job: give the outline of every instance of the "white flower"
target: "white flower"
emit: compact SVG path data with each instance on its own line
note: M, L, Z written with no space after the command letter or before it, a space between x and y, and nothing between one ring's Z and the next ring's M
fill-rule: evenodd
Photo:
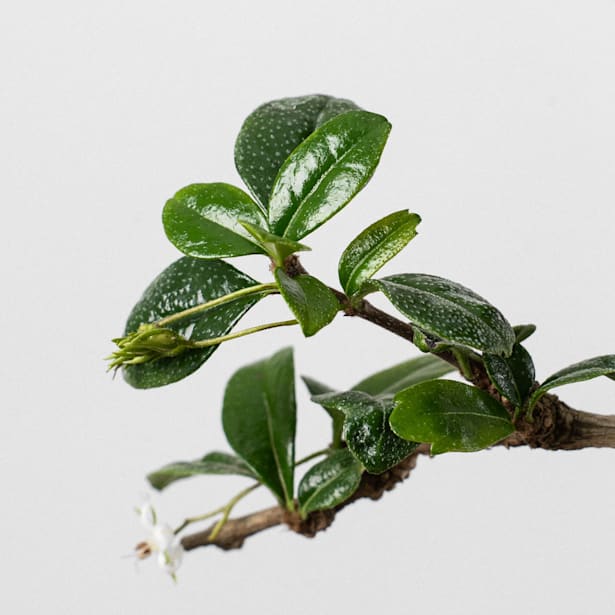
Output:
M148 539L139 543L135 548L136 556L140 559L144 559L148 557L153 553L157 553L157 559L159 566L175 580L175 574L181 563L183 556L183 548L178 538L168 524L158 522L156 512L148 501L137 509L142 524L149 533Z

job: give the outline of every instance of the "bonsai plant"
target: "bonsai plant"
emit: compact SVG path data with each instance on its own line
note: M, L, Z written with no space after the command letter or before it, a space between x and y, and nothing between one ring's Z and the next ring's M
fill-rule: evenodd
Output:
M296 414L294 357L292 348L275 349L256 363L238 367L227 383L222 410L222 425L232 453L213 451L196 460L172 462L147 475L151 485L160 491L177 480L208 474L237 474L249 480L249 485L224 505L200 516L188 517L175 528L160 523L149 503L138 510L151 536L136 547L139 558L155 552L162 567L173 576L185 552L208 544L225 549L241 548L246 538L281 523L309 538L328 527L340 511L360 498L378 499L408 476L420 455L478 451L493 446L526 446L557 450L615 446L615 417L576 411L549 392L558 386L603 376L615 379L615 354L594 357L566 367L536 383L533 360L522 343L536 330L532 324L511 325L501 311L460 283L425 273L404 273L376 278L379 269L408 245L417 234L420 216L410 211L384 211L339 254L339 288L331 288L302 266L298 253L310 249L304 239L344 208L372 177L392 127L384 116L363 110L351 101L318 94L268 102L247 116L235 144L235 164L250 193L225 183L192 184L181 189L163 206L165 235L183 255L150 284L130 313L123 336L114 340L117 348L109 358L111 370L122 370L125 380L136 389L166 386L190 375L207 362L220 344L278 327L299 327L306 338L325 331L339 314L360 318L413 344L423 354L370 375L346 391L303 375L312 400L328 413L331 427L310 456L295 459ZM247 311L267 295L276 295L289 307L288 319L236 330L235 326ZM276 505L240 518L230 518L234 505L260 486L270 491ZM263 256L273 276L265 281L255 280L223 259L247 255ZM374 292L386 296L392 310L381 311L367 300ZM216 517L212 526L191 534L190 525ZM466 382L442 378L457 371ZM308 468L297 481L299 468Z

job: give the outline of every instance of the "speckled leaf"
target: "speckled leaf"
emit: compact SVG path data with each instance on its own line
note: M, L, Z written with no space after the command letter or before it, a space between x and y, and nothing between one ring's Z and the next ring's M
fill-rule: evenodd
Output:
M261 480L284 505L292 506L293 496L294 449L296 419L293 357L291 348L286 348L263 360L239 369L228 382L224 397L222 417L224 431L231 447L258 475Z
M167 201L163 211L163 225L168 238L180 251L189 256L201 258L214 258L238 256L265 252L263 248L255 242L253 237L240 222L244 221L256 225L268 225L262 212L256 203L240 189L225 183L211 183L209 184L192 184L178 191L175 196Z
M391 396L403 389L426 380L436 379L454 370L453 366L434 355L423 355L403 362L376 373L362 380L351 388L353 390L362 391L373 396Z
M391 127L388 121L382 116L363 111L349 111L326 122L294 150L282 166L273 186L269 208L269 220L272 231L295 240L299 240L317 228L346 205L369 181L378 163Z
M258 479L253 470L240 458L224 452L211 452L200 459L187 462L173 462L147 475L147 479L153 488L160 490L179 480L198 475L238 475Z
M390 418L391 429L400 437L411 441L431 443L431 451L433 455L450 451L467 452L481 450L501 440L514 432L513 424L505 408L482 390L463 383L446 380L433 380L415 385L398 393L394 398L395 406Z
M369 473L379 474L394 466L404 459L418 447L418 443L406 441L394 434L389 425L389 417L393 408L393 404L391 400L378 399L360 391L349 391L341 393L328 393L311 398L328 410L336 410L343 413L344 419L342 436L348 447Z
M533 324L525 324L521 325L517 325L512 328L515 334L516 343L520 343L531 336L536 330L536 326Z
M306 337L312 336L325 326L331 322L341 307L337 299L330 289L317 279L308 275L301 275L291 278L279 267L275 272L275 277L282 295L300 324L303 332Z
M286 258L292 254L301 251L309 251L312 249L307 246L289 239L277 236L270 233L262 228L240 220L241 225L249 232L277 266L282 266Z
M248 116L241 129L235 144L235 164L240 175L265 211L268 204L273 184L281 166L292 151L310 135L316 128L336 115L358 108L353 102L324 95L310 95L300 97L286 98L265 103Z
M518 408L522 406L528 396L535 379L535 371L532 358L521 344L517 343L513 347L513 353L507 358L496 355L484 354L483 359L489 378L499 392Z
M422 219L417 215L404 210L389 215L376 222L363 231L350 243L341 256L338 267L339 279L343 288L348 295L354 295L359 292L364 281L370 278L383 266L406 246L417 235L416 228Z
M555 373L545 380L537 390L531 396L529 406L531 410L542 395L544 395L550 389L568 384L589 380L601 376L606 376L614 380L615 372L615 355L604 355L588 359L569 366Z
M235 291L259 283L232 266L220 260L205 260L183 257L164 270L149 286L131 312L126 325L125 334L136 331L141 324L154 322L170 315ZM218 346L211 346L206 348L189 350L176 357L162 359L149 363L125 366L122 371L127 382L137 388L148 388L161 386L180 380L195 371L208 359ZM249 296L200 313L167 326L189 339L195 341L213 338L228 333L239 319L259 300L262 296Z
M342 449L332 453L325 459L312 467L304 476L299 485L298 492L299 510L304 517L311 512L318 510L330 509L343 502L353 495L359 486L363 469L361 465L348 449Z
M369 282L384 293L397 309L414 324L427 333L434 334L445 341L467 346L493 354L510 355L515 339L513 330L502 314L484 299L469 289L459 284L437 276L422 274L400 274Z

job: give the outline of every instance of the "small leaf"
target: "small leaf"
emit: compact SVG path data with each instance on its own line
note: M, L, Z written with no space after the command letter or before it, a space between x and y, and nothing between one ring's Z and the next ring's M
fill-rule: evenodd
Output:
M161 490L176 481L198 475L239 475L259 479L253 470L241 459L233 455L221 452L211 452L198 460L187 462L176 462L166 465L158 470L148 474L147 479L153 488Z
M469 289L457 283L436 276L424 274L400 274L373 281L369 283L382 291L396 308L412 322L424 331L438 336L446 341L467 346L493 354L510 355L515 339L513 330L502 314L484 299Z
M311 512L318 510L331 509L343 502L353 495L359 486L363 469L361 465L347 449L341 449L332 453L322 461L310 468L301 481L298 490L298 497L300 512L304 517Z
M531 336L535 331L537 327L533 324L525 324L521 325L517 325L512 328L515 334L516 342L520 343Z
M383 266L406 246L417 235L416 228L422 219L417 215L404 210L389 215L373 224L359 234L347 247L341 257L338 269L340 282L346 293L351 296L359 292L364 281L370 278Z
M463 383L445 380L433 380L415 385L398 393L395 397L395 407L390 418L391 429L400 437L411 441L432 443L431 450L433 455L450 451L467 452L481 450L501 440L514 432L513 424L505 408L482 390Z
M282 295L300 324L303 332L306 337L312 336L325 326L331 322L341 307L337 299L328 287L314 277L307 275L301 275L291 278L279 267L275 272L275 277Z
M183 257L168 267L150 284L130 313L125 329L125 335L136 331L141 324L155 322L163 318L243 288L259 284L255 280L221 260L205 260ZM123 368L124 377L129 384L136 388L148 388L166 385L184 378L200 367L212 354L218 346L211 346L205 348L188 350L178 356L139 365L130 365ZM253 295L207 310L166 326L192 341L196 341L218 337L229 332L235 324L262 296Z
M265 211L266 210L274 181L280 168L291 152L324 122L341 113L358 108L353 102L324 95L311 95L277 100L263 104L250 114L243 124L235 144L235 165L240 175Z
M305 245L286 238L280 237L272 234L259 227L240 220L240 224L249 232L277 266L282 266L286 258L295 252L304 251L309 251L312 249Z
M403 389L426 380L436 379L454 370L453 366L434 355L425 355L405 361L374 374L353 386L352 390L365 392L373 396L391 396Z
M240 369L230 379L225 390L222 416L223 426L227 439L234 451L257 473L261 480L284 505L291 507L293 500L294 443L295 438L296 414L292 348L285 348L271 357Z
M483 355L484 364L490 379L500 394L509 400L516 408L520 408L527 398L535 380L535 371L532 359L526 349L521 344L515 343L511 356L507 358L489 354Z
M530 399L529 410L531 411L539 399L543 395L550 389L568 384L589 380L601 376L606 376L612 379L615 375L615 355L604 355L588 359L569 366L555 373L545 380L536 391L535 390Z
M344 420L344 416L342 412L334 408L329 408L322 406L329 415L332 421L332 437L331 448L340 448L342 441L342 431ZM334 390L318 381L306 376L301 376L314 402L315 396L321 395L327 393L333 393Z
M330 120L318 129L294 150L281 167L272 189L269 211L270 227L276 234L298 240L313 231L345 206L369 181L378 163L391 127L388 121L382 116L363 111L349 111Z
M225 183L191 184L176 193L174 197L168 200L163 211L163 223L167 236L173 245L186 255L201 258L218 258L263 253L263 249L255 243L251 234L241 225L240 221L262 226L268 225L262 212L256 203L240 189Z
M341 393L330 393L314 397L313 400L327 409L340 411L344 414L343 438L351 451L370 473L379 474L396 465L404 459L418 447L418 443L406 441L394 434L389 425L389 417L393 408L392 401L379 399L359 391L348 391Z

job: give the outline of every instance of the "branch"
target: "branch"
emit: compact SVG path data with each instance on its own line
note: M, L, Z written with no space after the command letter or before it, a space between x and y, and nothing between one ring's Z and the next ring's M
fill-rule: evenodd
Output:
M208 540L216 524L203 531L185 536L181 542L185 550L190 550L203 546L216 546L225 550L240 548L248 537L272 527L284 524L295 533L311 538L331 525L339 512L351 504L363 498L378 500L385 492L393 489L407 478L416 465L419 455L429 454L429 445L423 444L401 463L380 475L364 473L359 488L352 497L333 509L311 513L304 521L295 513L290 513L285 509L278 506L259 511L227 522L214 541ZM600 415L572 409L554 395L546 394L539 401L535 409L533 423L522 418L517 424L517 431L497 445L508 447L526 446L550 450L577 450L585 448L615 448L615 415Z

